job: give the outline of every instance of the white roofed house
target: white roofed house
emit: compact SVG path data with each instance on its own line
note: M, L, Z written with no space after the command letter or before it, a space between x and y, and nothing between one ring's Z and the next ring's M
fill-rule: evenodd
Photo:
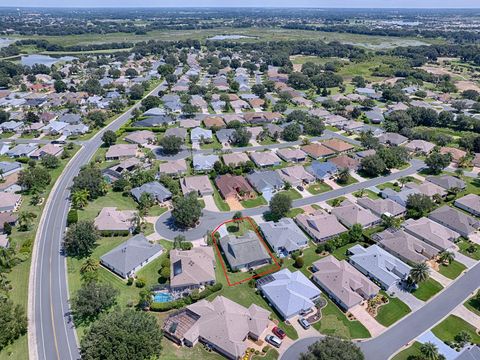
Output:
M271 221L259 224L259 227L264 237L271 247L276 253L279 256L284 256L302 248L308 246L308 238L291 218L284 218L276 222Z

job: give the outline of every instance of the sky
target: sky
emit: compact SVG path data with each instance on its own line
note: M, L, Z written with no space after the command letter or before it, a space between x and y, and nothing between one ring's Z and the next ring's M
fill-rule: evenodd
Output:
M238 2L234 1L216 0L105 0L84 0L80 1L76 0L0 0L0 6L25 7L226 7L230 6L239 7L313 7L322 8L326 7L359 8L471 8L480 8L480 0L341 0L343 1L334 0L242 0Z

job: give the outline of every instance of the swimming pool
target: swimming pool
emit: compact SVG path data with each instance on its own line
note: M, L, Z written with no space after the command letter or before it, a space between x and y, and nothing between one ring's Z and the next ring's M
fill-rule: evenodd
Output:
M162 303L167 302L169 302L173 300L173 297L168 293L156 293L154 296L154 302Z

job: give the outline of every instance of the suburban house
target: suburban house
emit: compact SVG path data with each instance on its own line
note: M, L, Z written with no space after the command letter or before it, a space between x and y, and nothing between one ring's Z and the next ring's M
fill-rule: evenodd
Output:
M324 158L331 156L335 154L335 151L334 151L327 147L321 144L317 143L313 143L311 144L305 145L301 147L301 150L308 154L311 157L316 160Z
M379 292L380 288L346 261L339 261L332 254L313 263L312 266L313 275L312 280L320 286L325 293L345 311L359 304L376 296Z
M426 243L437 248L441 251L456 248L455 242L460 236L460 234L426 217L421 218L416 220L411 218L405 221L402 225L403 230L420 239Z
M373 239L378 242L378 245L403 261L409 263L421 263L430 260L438 254L439 250L436 248L426 243L412 235L402 230L392 229L388 229L373 235Z
M256 194L254 190L246 180L243 176L234 176L230 174L224 174L226 175L221 175L216 178L215 181L220 193L224 199L230 198L234 198L241 201L242 200L251 199L256 197Z
M356 224L360 224L364 228L370 227L374 225L379 224L381 221L380 217L376 216L372 212L357 205L348 200L344 200L339 207L334 207L331 211L332 215L335 215L341 223L345 226L349 228Z
M166 115L158 115L156 116L150 116L142 120L138 121L134 123L133 124L134 127L157 127L171 125L175 124L175 120L172 116Z
M310 214L300 214L295 217L295 220L298 225L317 242L322 242L330 239L343 233L348 230L339 222L335 216L324 212L320 210L318 210Z
M312 165L307 168L307 171L311 173L319 180L324 180L332 178L336 173L337 173L338 169L335 164L332 163L328 161L326 162L314 161L310 164Z
M13 158L28 157L34 153L38 148L39 147L35 144L19 144L14 147L6 152L6 155Z
M412 182L405 184L405 188L410 189L415 189L419 191L421 193L427 196L432 197L436 195L443 197L447 195L447 194L446 190L439 186L430 182L426 181L419 184Z
M442 154L450 154L452 158L452 162L457 163L464 157L468 154L464 151L456 148L450 147L441 147L439 151Z
M176 160L171 160L166 162L159 165L159 174L165 174L173 176L178 176L182 175L186 173L188 169L187 163L186 163L185 159L180 159Z
M250 184L269 201L273 193L284 188L284 182L276 171L255 171L247 175L247 179Z
M207 345L227 358L233 360L240 360L250 345L247 339L257 340L263 338L270 323L268 311L254 304L247 309L223 296L218 296L210 302L204 299L172 314L164 321L163 330L165 336L179 345L193 347L199 342Z
M12 193L8 192L0 192L0 213L9 212L13 212L17 210L20 206L22 201L22 196L19 194Z
M164 137L173 136L180 138L183 141L185 141L187 136L187 129L183 128L176 127L174 128L169 128L165 131L164 136Z
M480 228L480 220L477 219L453 208L448 206L443 206L430 213L428 217L433 220L445 226L454 231L458 232L461 236L468 237Z
M305 161L307 157L306 153L300 149L292 148L281 148L276 151L276 153L279 157L285 161L290 162L296 162L296 163Z
M30 156L33 159L41 159L43 156L48 155L54 156L56 157L60 156L63 152L63 147L59 145L51 144L47 144L34 151Z
M193 157L193 169L196 171L208 171L212 170L215 163L215 162L219 161L219 156L215 155L194 154Z
M250 153L250 157L251 159L256 165L260 167L264 167L277 166L281 164L281 160L274 152L268 151L264 151L262 152L254 152Z
M123 160L132 157L136 157L138 154L138 145L134 144L116 144L111 146L110 146L105 155L107 161L114 160Z
M385 290L386 290L406 279L410 272L411 268L405 263L381 248L377 245L373 245L367 248L357 244L350 248L348 251L352 254L349 259L350 263L359 271L376 282Z
M301 271L292 272L288 269L284 269L257 280L257 287L266 299L278 312L283 319L286 320L303 313L315 306L315 301L320 298L321 292Z
M211 182L207 175L201 175L197 176L185 177L180 180L181 189L185 196L191 192L195 192L200 196L208 195L212 195L214 192Z
M1 161L0 164L0 170L1 176L5 178L6 177L19 171L22 169L22 164L18 162L14 161L14 162L5 161Z
M371 199L368 197L362 197L357 200L357 204L371 211L375 215L382 218L382 215L397 217L398 216L402 216L406 214L406 208L394 201L389 199Z
M115 233L121 233L126 234L133 230L134 226L136 211L128 210L119 210L115 207L104 207L97 216L94 221L94 224L98 231L102 232Z
M468 194L459 199L457 199L454 203L455 206L470 213L471 214L480 217L480 196L479 196L475 194Z
M354 146L342 140L336 138L332 138L322 142L324 143L321 144L337 153L345 153L350 151L354 149Z
M217 116L208 116L202 120L205 127L210 129L213 128L220 128L225 127L225 123L223 119L221 117Z
M292 218L282 218L277 222L270 221L259 224L259 227L265 239L278 256L285 256L308 245L308 238L296 224Z
M142 194L146 193L150 194L154 201L159 202L157 203L162 203L172 198L172 193L160 183L156 181L152 182L146 183L139 187L131 189L131 194L137 202L139 202Z
M316 181L316 178L311 173L307 172L303 166L299 165L294 165L296 166L287 167L277 170L277 171L284 182L289 182L293 187L300 186L311 183Z
M406 137L397 133L386 132L386 133L381 134L378 138L381 144L393 146L399 146L407 142L409 140Z
M455 188L459 188L457 189L462 190L466 188L466 183L462 180L456 177L449 175L445 175L441 176L431 176L426 178L427 181L434 184L439 186L445 189L445 190L449 190Z
M170 287L175 291L183 291L187 289L193 290L206 285L211 285L215 283L215 257L212 247L195 247L190 250L186 250L172 249L169 254L171 266Z
M355 171L359 168L360 163L358 160L351 157L347 155L343 154L333 158L329 158L328 162L332 163L339 169L344 169L346 168L350 170Z
M236 167L241 166L239 165L244 164L248 161L250 161L250 159L246 153L240 153L236 152L234 153L229 153L222 155L222 158L224 163L229 166Z
M412 140L403 146L411 152L418 153L419 153L427 155L434 149L435 145L435 144L432 143L424 140L420 140L416 139L417 140Z
M191 142L194 143L199 144L205 142L209 142L213 141L213 135L211 130L205 129L199 127L195 127L197 128L192 129L190 133Z
M139 234L132 237L120 245L111 250L100 258L100 263L113 272L124 279L135 276L136 272L161 255L164 249L160 244L151 244L143 234Z
M385 199L389 199L396 202L397 203L404 207L406 207L408 197L414 194L420 194L420 191L416 189L412 188L405 188L398 192L390 188L386 188L381 191L381 196Z
M152 131L146 130L139 130L141 131L136 131L131 133L125 137L125 141L142 146L143 146L154 143L156 139L155 135Z
M234 129L221 129L217 131L216 132L215 134L219 142L224 146L229 146L233 140L234 139L233 137L236 130Z
M219 240L220 245L230 268L233 271L244 269L248 269L270 263L272 260L261 240L259 238L253 231L249 231L242 236L238 237L231 235L226 235Z

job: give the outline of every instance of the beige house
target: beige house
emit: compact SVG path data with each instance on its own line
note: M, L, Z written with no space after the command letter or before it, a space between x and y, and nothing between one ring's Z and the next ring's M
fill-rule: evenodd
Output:
M246 308L222 296L218 296L210 302L205 300L192 304L168 317L163 326L165 336L179 345L193 346L200 342L207 345L227 358L234 360L241 359L248 347L248 339L258 340L266 336L266 330L270 322L269 318L270 312L254 304Z
M190 250L182 250L174 249L170 251L171 272L170 279L170 287L175 290L181 291L187 289L195 289L205 285L212 285L215 281L215 257L212 247L195 247Z
M313 213L309 214L299 214L295 219L296 223L308 234L317 242L322 242L332 238L341 234L348 230L338 221L336 217L330 214L324 212L320 210L318 210Z
M373 298L379 292L380 288L346 261L339 261L332 254L313 263L312 270L314 273L312 277L313 281L317 283L342 309L346 311L364 301Z
M174 160L168 161L159 165L159 173L161 174L174 175L178 176L186 173L188 169L187 163L186 163L185 159L177 159L179 160Z
M303 166L299 165L294 165L296 166L287 167L277 170L278 173L282 179L284 181L289 183L293 186L299 186L311 183L316 181L316 178L311 173L307 172Z
M456 248L455 242L460 236L460 234L428 218L424 217L419 219L408 219L401 225L404 231L420 239L426 243L440 250L444 250Z
M129 142L130 143L139 145L143 146L154 143L156 138L154 133L152 131L146 130L140 130L142 131L137 131L133 132L125 137L125 141Z
M248 161L250 161L250 159L246 153L229 153L223 155L222 158L225 165L236 167L247 162Z
M214 191L211 183L207 175L197 175L199 176L194 176L182 178L180 182L183 194L186 195L191 192L195 192L201 196L213 194Z
M138 146L135 144L118 144L110 146L110 147L106 153L105 158L106 156L106 160L121 160L133 157L136 157L138 154Z
M22 200L22 196L18 194L6 192L0 192L0 213L7 212L12 212L16 211L20 207Z
M95 219L94 222L95 227L101 232L114 232L127 233L131 231L134 226L134 222L136 211L128 210L119 210L115 207L104 207Z
M362 227L366 228L380 223L381 221L380 217L374 215L371 211L361 207L353 203L348 200L344 200L341 205L332 209L331 213L336 216L341 223L345 226L349 228L356 224L362 225Z

